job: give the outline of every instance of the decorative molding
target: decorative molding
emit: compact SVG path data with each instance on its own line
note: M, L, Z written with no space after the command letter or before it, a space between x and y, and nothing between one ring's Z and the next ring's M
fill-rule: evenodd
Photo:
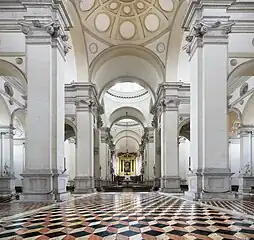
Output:
M204 43L208 43L223 44L228 42L228 34L232 31L232 26L236 23L232 22L223 22L219 20L212 22L207 22L199 20L191 27L190 33L185 39L187 43L183 48L183 50L185 50L187 54L192 55L193 55L193 53L197 47L202 47Z

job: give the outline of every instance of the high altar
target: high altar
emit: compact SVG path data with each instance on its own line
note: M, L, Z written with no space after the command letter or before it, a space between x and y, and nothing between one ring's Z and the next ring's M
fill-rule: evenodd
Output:
M124 176L128 175L135 176L136 174L136 163L137 153L130 153L126 152L128 153L118 153L118 157L117 164L118 167L117 172L119 176Z

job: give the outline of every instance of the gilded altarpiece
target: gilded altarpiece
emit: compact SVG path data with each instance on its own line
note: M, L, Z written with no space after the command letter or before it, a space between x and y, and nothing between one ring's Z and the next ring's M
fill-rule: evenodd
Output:
M118 153L118 172L119 176L132 175L136 175L136 163L137 153Z

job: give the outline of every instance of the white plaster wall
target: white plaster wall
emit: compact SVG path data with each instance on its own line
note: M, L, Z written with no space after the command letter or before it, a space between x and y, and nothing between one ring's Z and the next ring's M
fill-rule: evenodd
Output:
M14 167L15 177L16 177L15 182L15 186L22 186L22 177L19 175L24 172L25 160L25 147L23 143L25 141L21 140L14 140L13 142L14 146L13 151Z
M73 141L66 140L64 144L64 156L66 160L66 165L67 171L66 169L66 174L68 174L68 179L69 181L74 180L75 176L75 166L76 150L76 146Z
M189 57L187 53L182 49L185 44L186 46L186 42L185 38L187 34L188 33L184 33L183 35L182 42L182 46L179 54L178 65L178 77L177 81L185 82L186 83L190 83L190 68Z
M187 175L189 171L189 166L188 166L190 154L190 141L188 140L183 141L185 142L180 142L179 147L179 176L180 176L182 180L187 180Z
M0 48L0 52L5 52L9 53L13 52L18 53L24 53L25 51L25 35L22 33L16 33L10 32L12 33L2 33L0 34L1 40Z
M248 126L248 124L253 125L254 123L254 113L253 109L254 103L254 94L253 94L248 101L243 111L242 116L243 124L247 124Z
M240 167L240 140L236 142L234 142L229 144L229 157L230 169L233 174L234 172L234 175L232 175L232 180L231 184L234 185L238 185L238 178Z
M77 72L76 63L75 54L71 37L69 37L69 39L68 43L71 47L70 51L69 52L66 56L65 69L65 74L64 79L65 77L65 84L70 84L68 83L76 82L77 80Z

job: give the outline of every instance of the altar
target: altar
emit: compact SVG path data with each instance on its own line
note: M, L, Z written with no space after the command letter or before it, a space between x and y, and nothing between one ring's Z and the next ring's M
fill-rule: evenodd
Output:
M124 182L130 182L131 180L130 176L135 176L136 174L136 163L137 153L130 153L126 152L128 153L118 153L117 158L117 172L119 176L123 176L125 177Z

